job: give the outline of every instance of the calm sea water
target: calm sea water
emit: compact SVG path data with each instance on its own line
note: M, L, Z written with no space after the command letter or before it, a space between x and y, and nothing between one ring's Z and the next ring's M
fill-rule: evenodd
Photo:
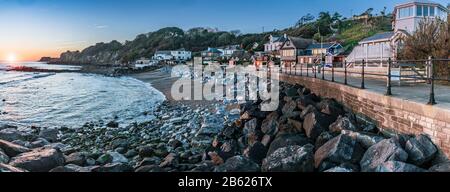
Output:
M150 85L130 77L108 77L99 75L75 73L36 73L5 71L9 67L5 64L0 64L0 123L28 126L30 125L54 127L55 126L66 126L74 128L81 126L86 122L102 120L106 122L117 116L120 123L141 122L148 120L147 112L151 113L161 102L165 100L164 95ZM78 70L78 66L54 65L49 65L41 63L22 63L20 64L14 64L44 69L61 70Z

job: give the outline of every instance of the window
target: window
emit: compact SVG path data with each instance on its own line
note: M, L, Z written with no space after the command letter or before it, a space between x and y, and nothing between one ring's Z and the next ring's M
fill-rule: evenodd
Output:
M426 16L424 17L429 16L429 6L423 6L423 16Z
M430 6L430 10L429 15L431 16L435 16L435 7Z
M403 18L413 16L413 8L412 6L410 7L400 8L399 11L399 18Z
M417 7L417 14L415 15L419 16L423 16L423 6L419 5Z

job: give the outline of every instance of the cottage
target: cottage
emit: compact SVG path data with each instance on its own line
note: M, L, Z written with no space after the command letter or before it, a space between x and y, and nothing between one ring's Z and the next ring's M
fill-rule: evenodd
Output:
M335 62L339 62L341 57L341 55L340 55L343 51L343 47L341 44L337 43L313 43L308 46L304 55L299 55L298 58L298 63L303 64L320 62L324 56L326 64L331 64Z
M135 64L150 64L151 62L151 60L147 58L143 57L135 61Z
M310 39L307 39L295 37L288 37L287 41L283 44L280 51L281 55L281 64L285 66L287 66L292 65L297 63L297 57L301 55L306 55L307 50L308 46L312 44L314 40Z
M233 54L234 53L237 51L238 51L242 50L240 45L228 45L230 46L226 46L216 49L221 52L221 55L220 56L224 58L230 58Z
M284 36L276 36L270 35L268 43L264 44L264 49L265 53L278 57L280 56L280 54L279 52L282 46L288 39L288 38L286 34L282 35Z
M231 56L229 60L229 64L232 65L243 64L247 62L251 61L252 57L252 55L246 51L242 50L238 51L235 51Z
M175 60L180 61L188 61L192 59L192 53L191 51L187 51L183 48L177 50L171 51L171 54Z
M174 58L171 51L156 51L155 56L154 54L154 58L155 60L164 61L173 60Z
M416 0L397 5L394 10L393 31L391 32L380 33L362 40L353 50L346 60L349 64L363 59L372 63L375 61L380 61L378 66L383 67L383 64L390 58L396 58L403 38L414 33L418 27L420 22L426 19L439 19L447 22L448 9L440 4L426 0Z
M201 52L201 55L204 61L212 61L216 60L223 55L223 52L216 48L212 48L210 47L206 50Z

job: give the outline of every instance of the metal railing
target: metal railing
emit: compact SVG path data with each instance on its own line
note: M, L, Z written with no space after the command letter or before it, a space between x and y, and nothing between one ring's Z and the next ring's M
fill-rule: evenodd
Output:
M392 92L393 81L398 81L400 87L403 82L426 83L430 85L429 92L429 105L437 105L435 97L435 85L436 81L447 84L450 84L450 59L435 59L430 57L430 58L423 60L392 60L389 58L386 62L386 67L379 67L373 68L369 66L374 66L373 62L380 62L378 61L369 61L361 60L350 64L346 62L341 63L325 64L312 63L304 64L297 64L279 68L280 73L296 76L301 76L306 77L317 78L321 75L320 79L337 83L341 83L345 85L349 85L349 77L353 77L360 78L360 85L356 86L357 88L366 89L366 79L372 79L372 78L386 81L386 95L391 96ZM344 79L340 82L337 81L335 77L339 75ZM267 72L273 72L274 67L267 67Z

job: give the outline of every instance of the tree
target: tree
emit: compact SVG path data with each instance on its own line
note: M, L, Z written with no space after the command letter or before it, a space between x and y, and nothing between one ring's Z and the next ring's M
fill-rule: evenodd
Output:
M337 12L335 12L332 17L332 22L340 21L342 17L342 15Z
M428 56L432 56L436 58L448 58L450 48L449 35L448 22L444 22L439 20L423 20L419 25L415 33L412 35L405 38L400 54L401 59L415 60L419 60L428 58Z
M295 26L296 27L301 27L308 23L312 22L315 18L314 16L309 13L306 15L301 17L297 22Z

